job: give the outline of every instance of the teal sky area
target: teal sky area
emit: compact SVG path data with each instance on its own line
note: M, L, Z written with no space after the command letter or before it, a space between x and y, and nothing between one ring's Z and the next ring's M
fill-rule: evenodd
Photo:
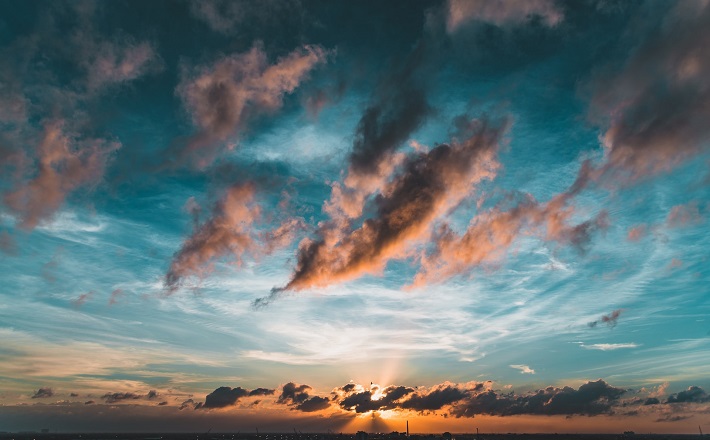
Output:
M32 1L0 3L0 431L207 431L293 431L401 431L407 419L417 432L472 431L477 427L497 432L697 432L697 425L710 425L710 233L710 5L704 1L521 0L375 1Z

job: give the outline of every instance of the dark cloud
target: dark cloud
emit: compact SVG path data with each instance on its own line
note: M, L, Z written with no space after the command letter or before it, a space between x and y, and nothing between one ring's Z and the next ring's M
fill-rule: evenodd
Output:
M697 386L690 386L687 390L674 394L670 395L665 403L681 403L690 402L697 403L710 402L710 396L701 388Z
M54 394L52 388L46 387L42 387L44 388L40 388L30 397L34 399L37 398L48 398L53 396Z
M654 397L651 397L644 400L643 405L647 406L650 405L655 405L660 404L660 400L659 399Z
M426 60L426 46L421 42L404 62L393 63L393 68L381 78L370 104L364 112L357 126L350 159L351 171L357 174L370 174L376 172L381 161L408 139L414 131L420 127L432 110L426 100L425 86L420 74Z
M275 389L257 388L249 392L249 396L261 396L272 395L275 393Z
M315 396L311 397L297 405L296 405L295 409L304 412L312 412L324 410L330 407L330 400L326 397Z
M300 385L290 382L282 386L282 391L278 398L277 402L282 404L286 404L290 405L303 403L310 397L308 391L312 389L309 385Z
M235 388L225 387L219 387L206 396L205 402L202 408L210 409L211 408L221 408L235 405L241 397L245 397L249 395L249 391L240 387Z
M77 397L80 395L77 393L72 392L71 394L70 392L70 397Z
M417 411L429 411L438 410L445 406L458 402L469 395L469 391L461 389L455 386L444 386L431 390L426 393L422 393L416 392L412 394L406 399L401 402L400 407L404 409L409 409Z
M188 409L186 408L196 409L196 402L192 399L186 399L188 400L183 401L178 409L181 410Z
M129 400L137 400L143 398L144 396L135 393L129 392L117 392L115 393L107 393L102 396L103 399L105 399L106 403L114 403Z
M434 223L470 196L480 182L493 177L498 166L497 157L500 141L508 126L508 121L468 120L463 123L465 130L460 131L450 144L441 144L430 150L411 154L404 159L400 169L393 174L374 200L376 212L372 217L365 219L360 227L353 229L347 227L319 231L321 236L315 240L306 240L299 246L297 267L286 289L298 289L331 284L359 277L367 273L380 273L390 260L404 258L414 245L429 239Z
M595 93L592 103L593 113L598 120L608 120L608 128L603 138L607 158L598 171L600 175L626 180L632 180L670 170L682 162L707 149L710 136L710 126L706 122L710 116L710 57L706 57L706 49L710 43L710 6L702 2L683 2L669 4L670 9L664 18L659 30L642 44L617 76L600 78L595 85Z
M570 387L550 387L525 395L499 394L492 390L476 394L452 407L451 413L457 417L473 417L480 414L503 416L526 414L553 415L595 415L607 413L611 413L614 406L625 392L625 390L613 387L600 379L583 385L576 390Z
M158 397L159 397L159 395L156 390L150 390L146 396L146 398L150 400L150 399L154 399Z
M609 315L604 315L600 318L598 320L592 321L587 324L590 328L595 328L600 322L605 324L613 329L617 324L619 318L624 309L618 309L613 311Z

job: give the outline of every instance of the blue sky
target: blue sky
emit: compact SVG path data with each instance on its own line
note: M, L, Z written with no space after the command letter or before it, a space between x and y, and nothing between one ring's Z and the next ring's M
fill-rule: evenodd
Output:
M0 5L0 157L2 202L0 206L0 429L9 430L48 428L67 431L125 430L127 420L135 430L195 429L247 430L258 420L264 430L402 430L407 418L421 431L471 431L474 425L498 431L616 431L690 432L707 421L710 324L707 215L710 208L708 141L710 8L703 2L662 2L452 0L441 2L205 2L29 2Z

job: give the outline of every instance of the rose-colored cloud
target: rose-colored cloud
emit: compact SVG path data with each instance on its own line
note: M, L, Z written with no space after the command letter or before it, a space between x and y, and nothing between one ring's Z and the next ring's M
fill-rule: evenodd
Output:
M497 207L478 214L473 218L464 234L460 235L445 227L440 230L435 240L435 249L423 258L419 273L415 276L413 287L419 287L431 283L441 282L450 277L468 272L472 268L501 261L515 240L524 233L535 234L546 240L575 246L581 249L586 245L592 232L609 227L607 212L602 211L593 218L575 225L568 224L575 213L574 207L568 205L574 196L588 184L584 170L589 166L584 164L579 177L569 190L556 196L546 203L540 203L527 193L510 210Z
M562 21L564 17L563 12L558 8L553 0L447 0L447 29L450 34L466 23L475 20L489 22L500 26L525 22L536 16L540 18L546 25L553 26Z
M261 114L274 112L282 107L284 96L293 92L315 66L325 61L326 51L318 46L305 46L270 64L265 52L257 46L247 52L229 56L220 60L211 66L199 68L195 75L187 75L176 89L199 131L185 142L175 145L177 166L187 165L200 169L204 168L212 162L221 149L233 147L251 119Z
M18 182L15 187L4 195L4 201L18 220L19 226L24 229L33 229L40 222L49 219L62 205L69 194L79 188L97 184L103 176L105 167L113 152L120 148L120 143L99 139L78 139L74 134L65 132L65 123L61 120L55 120L46 123L36 152L37 170L35 175L28 180ZM27 172L34 172L31 167Z
M702 216L699 210L698 203L696 202L688 202L690 203L673 206L666 219L666 224L670 227L680 227L687 226L699 223L702 221Z
M244 256L258 257L272 252L291 243L295 238L296 233L304 227L303 220L295 218L288 218L272 231L260 232L255 225L261 218L262 212L256 197L256 187L251 182L232 186L226 190L224 195L213 208L211 217L201 224L195 223L195 230L184 242L173 258L165 278L165 285L169 293L173 292L181 286L185 278L191 276L203 276L211 271L211 264L216 259L229 256L234 259L236 264L241 264ZM187 206L194 208L194 199L189 200Z
M159 66L158 55L152 44L145 42L123 45L112 42L105 41L90 49L84 62L87 72L87 86L89 90L94 91L106 86L113 84L127 82L140 77Z
M633 242L638 241L646 235L647 229L646 225L640 224L629 229L627 236L627 240Z

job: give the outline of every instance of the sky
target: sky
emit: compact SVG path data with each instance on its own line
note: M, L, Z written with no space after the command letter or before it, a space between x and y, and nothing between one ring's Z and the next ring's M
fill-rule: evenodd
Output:
M0 2L0 402L0 431L223 431L402 432L408 420L411 432L664 432L697 433L698 424L710 431L710 233L710 6L707 1L519 0L375 1L46 1Z

